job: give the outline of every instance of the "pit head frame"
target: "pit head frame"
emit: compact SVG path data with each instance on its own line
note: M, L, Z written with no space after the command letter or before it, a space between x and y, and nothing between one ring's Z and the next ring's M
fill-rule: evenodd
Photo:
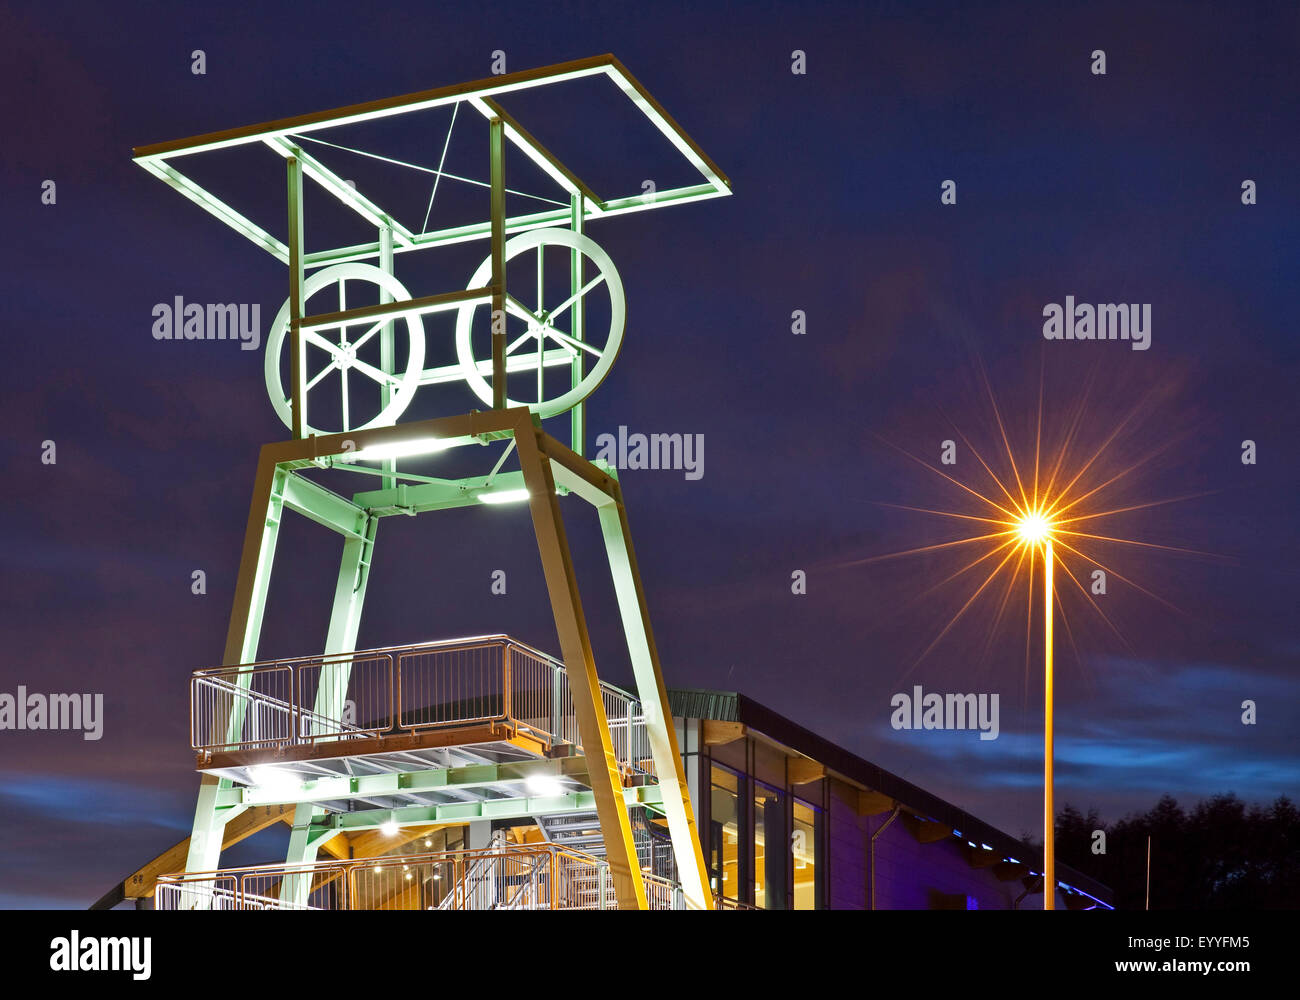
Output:
M223 662L230 665L255 661L280 516L290 509L344 535L344 550L325 654L353 652L379 518L517 497L529 505L563 655L573 679L574 703L606 849L621 906L645 908L646 899L603 705L557 495L576 494L597 508L647 730L687 905L711 909L713 902L616 471L583 459L583 402L609 371L621 344L625 314L620 278L607 254L584 233L589 221L729 195L727 177L615 57L604 55L428 91L139 148L134 153L140 165L289 267L289 293L266 338L266 381L273 405L294 439L262 448ZM303 147L329 147L328 129L452 106L452 123L463 104L488 120L488 211L486 220L443 230L408 225ZM611 81L700 175L700 183L604 198L561 162L496 101L501 95L601 75ZM281 241L178 169L184 158L237 146L261 144L285 162L287 183L287 241ZM394 255L479 240L489 241L489 254L463 287L413 296L393 275ZM458 481L432 479L397 470L398 457L506 440L522 466L517 474L499 472L504 454L488 476ZM376 229L371 242L305 252L303 205L304 177L311 180ZM186 870L211 871L220 857L224 824L239 814L228 780L204 773ZM556 184L562 197L540 212L511 216L506 211L505 152L510 143ZM492 410L398 424L416 389L461 380ZM456 311L456 364L425 368L422 317L449 310ZM316 484L307 474L342 463L382 477L382 488L345 499ZM342 373L341 428L313 425L309 396L334 369ZM542 254L548 246L569 252L571 293L560 303L543 303ZM531 307L506 289L506 260L532 251L538 256L537 304ZM319 805L297 805L289 861L309 863L318 844L308 835L320 818ZM352 419L348 375L370 378L380 386L380 404L372 417ZM482 306L491 307L491 357L476 358L469 326ZM589 295L609 295L609 328L593 338L583 322ZM377 285L379 304L347 307L346 285L354 281ZM542 431L541 420L570 413L570 447ZM535 399L518 401L507 393L509 375L535 376ZM338 293L337 310L307 314L307 299L328 288ZM544 370L559 367L571 375L563 392L547 396ZM307 344L323 349L329 361L320 373L307 372ZM381 348L378 366L362 361L358 348L377 336ZM399 323L408 337L405 366L397 371L395 340ZM435 184L454 177L442 168L392 161L433 174ZM524 334L509 342L503 318L524 323ZM288 351L289 386L283 385L281 353Z

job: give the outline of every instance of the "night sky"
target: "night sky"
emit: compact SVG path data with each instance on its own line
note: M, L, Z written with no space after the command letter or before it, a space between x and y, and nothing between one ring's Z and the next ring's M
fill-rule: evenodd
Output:
M1300 250L1300 14L1294 4L802 4L720 4L98 5L49 2L0 9L4 308L3 691L103 692L104 736L0 731L0 906L85 906L190 830L197 782L188 745L188 672L221 660L258 447L289 436L265 396L261 355L228 342L157 342L150 333L155 302L260 302L264 328L286 296L284 267L131 163L131 147L485 77L497 49L514 71L607 52L617 55L731 178L735 196L592 223L589 231L619 266L630 306L622 356L587 408L592 431L703 434L705 475L627 470L621 477L668 686L737 690L1013 834L1041 832L1041 669L1024 577L1002 602L1005 576L944 632L992 564L942 583L968 561L961 546L891 560L879 557L960 538L969 526L902 506L984 515L972 496L903 453L937 468L943 440L958 441L954 480L992 496L976 451L1005 479L1011 475L993 400L1017 462L1032 461L1041 393L1043 454L1075 469L1103 445L1090 485L1130 470L1095 498L1096 508L1131 507L1097 532L1165 548L1104 542L1089 551L1116 573L1098 607L1064 583L1057 666L1057 799L1115 820L1169 792L1186 805L1220 791L1263 803L1297 791L1297 436L1296 264ZM559 653L530 524L524 511L483 508L383 522L359 641L361 648L499 631ZM282 532L260 655L311 654L323 643L339 550L325 530L293 518ZM579 105L532 95L508 108L596 187L631 194L674 163ZM564 506L602 677L631 683L594 516L575 499ZM927 691L1000 693L1001 736L892 730L889 699L918 683ZM1043 306L1074 300L1151 304L1151 346L1043 340ZM464 286L486 243L419 270L420 295ZM283 173L268 172L256 186L272 209L283 201ZM446 129L436 124L410 148L432 163ZM486 145L480 145L465 164L486 180ZM508 572L508 596L490 594L492 570ZM940 204L943 180L957 181L957 205ZM207 595L190 592L194 569L207 573ZM192 50L205 50L207 74L191 73ZM807 74L791 73L792 50L806 52ZM1245 699L1257 703L1257 725L1241 724ZM807 334L791 333L792 311L806 312ZM57 182L57 203L41 204L44 180ZM791 593L793 571L807 573L807 594ZM1257 463L1242 464L1242 441L1256 442ZM1105 50L1106 75L1091 72L1093 50ZM1256 182L1257 204L1241 203L1245 179Z

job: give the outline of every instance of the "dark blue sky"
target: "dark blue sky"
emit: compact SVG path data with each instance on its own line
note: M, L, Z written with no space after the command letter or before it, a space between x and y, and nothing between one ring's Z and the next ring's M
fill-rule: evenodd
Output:
M1076 411L1081 425L1069 456L1087 456L1135 409L1096 471L1116 472L1156 451L1112 490L1117 506L1198 495L1116 518L1115 534L1210 555L1110 545L1097 556L1142 588L1114 584L1103 602L1114 631L1076 593L1061 597L1071 634L1058 647L1058 798L1116 819L1167 792L1187 801L1226 790L1262 802L1297 790L1297 421L1296 264L1300 243L1300 14L1294 4L917 5L913 4L580 5L121 5L13 4L0 13L5 302L3 559L5 656L0 690L103 691L105 737L0 732L0 822L6 841L0 905L83 905L189 831L196 781L187 747L187 673L220 660L258 446L287 436L264 394L261 355L223 343L158 343L149 334L155 302L260 302L265 325L285 296L283 267L131 164L130 147L483 77L497 48L513 70L614 52L732 178L735 197L605 221L589 230L620 267L630 308L623 355L588 407L592 429L704 434L705 476L630 470L622 478L668 684L740 691L1015 834L1038 827L1042 682L1024 655L1026 593L1012 593L1003 625L978 608L915 662L973 590L962 579L925 593L963 564L948 554L874 562L874 557L955 537L938 519L882 503L971 512L961 491L898 454L901 447L934 462L954 423L983 455L1001 444L979 373L986 370L1018 456L1030 453L1041 379L1045 441L1060 441ZM549 650L557 647L528 520L478 510L383 524L360 641L366 647L501 630ZM290 523L282 537L263 654L307 654L322 644L337 551L308 525ZM1001 738L890 730L889 697L917 682L927 690L1000 692ZM1152 345L1044 342L1041 309L1069 294L1078 301L1151 303ZM627 682L595 526L566 506L603 676ZM575 126L572 111L537 103L524 123L545 142L548 127L609 176L646 176L621 132ZM489 595L489 573L508 570L509 597ZM454 288L467 278L479 247L451 268ZM957 180L958 205L940 205L940 181ZM807 51L807 76L789 73L791 50ZM807 311L808 335L790 334L791 310ZM789 593L792 570L808 572L807 596ZM1242 700L1258 702L1258 725L1240 724ZM208 573L208 596L190 594L193 569ZM1257 441L1258 465L1240 463L1241 440ZM1241 205L1242 180L1257 182L1258 205ZM207 52L207 75L190 74L194 48ZM44 179L57 181L57 205L40 204ZM1092 50L1106 51L1106 76L1089 72ZM979 469L968 458L953 474L973 485ZM57 465L40 464L45 439L57 442Z

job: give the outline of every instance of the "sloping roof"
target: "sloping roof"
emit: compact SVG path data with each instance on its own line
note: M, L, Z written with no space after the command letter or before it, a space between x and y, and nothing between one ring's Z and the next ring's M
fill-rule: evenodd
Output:
M830 770L856 783L890 797L917 815L952 828L967 842L986 844L1007 857L1015 857L1042 871L1042 853L937 796L852 753L740 693L689 689L668 689L670 708L674 716L741 723L771 739L820 763ZM1080 890L1109 906L1114 906L1111 888L1057 860L1056 880L1066 887Z

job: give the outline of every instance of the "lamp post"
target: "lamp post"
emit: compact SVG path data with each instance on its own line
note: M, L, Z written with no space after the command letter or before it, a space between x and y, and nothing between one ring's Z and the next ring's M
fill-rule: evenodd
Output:
M1045 649L1044 654L1045 676L1044 785L1044 910L1054 910L1055 896L1054 819L1054 699L1053 642L1053 546L1049 536L1044 543L1045 617Z
M1030 510L1016 521L1016 529L1024 544L1035 547L1041 545L1044 559L1044 629L1045 638L1044 659L1045 681L1044 770L1044 888L1044 910L1055 910L1054 807L1054 679L1053 662L1054 556L1051 534L1052 522L1042 510Z

